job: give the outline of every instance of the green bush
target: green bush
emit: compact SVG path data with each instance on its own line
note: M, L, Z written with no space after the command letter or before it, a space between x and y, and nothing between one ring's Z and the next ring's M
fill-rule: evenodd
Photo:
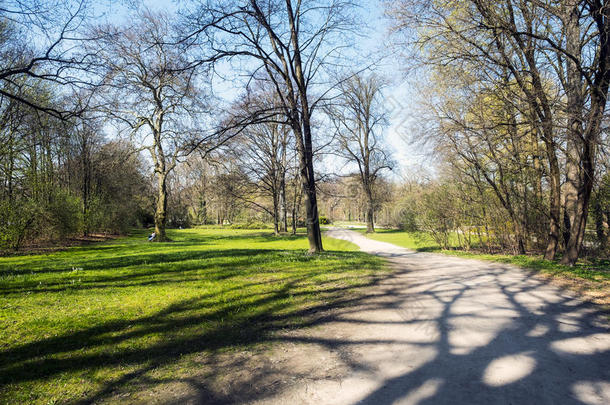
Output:
M328 225L332 223L332 221L328 218L325 216L319 216L319 223L322 225Z
M46 227L44 223L40 223L40 230L44 239L50 236L62 239L75 235L81 228L82 219L81 208L82 204L80 198L73 196L69 192L62 190L57 190L52 196L51 200L46 207L46 216L49 228ZM54 235L49 235L51 233Z
M51 240L64 239L78 233L82 229L83 221L81 210L81 200L66 191L58 190L53 192L47 201L42 202L27 198L17 199L10 201L6 200L0 201L0 248L18 250L24 242L29 241Z
M397 227L402 230L409 232L414 232L418 231L417 218L417 213L413 206L409 205L410 206L405 206L400 210L399 215Z
M24 200L11 201L5 200L0 201L0 248L5 249L11 249L18 250L23 242L33 233L37 218L39 218L41 214L40 210L34 201Z

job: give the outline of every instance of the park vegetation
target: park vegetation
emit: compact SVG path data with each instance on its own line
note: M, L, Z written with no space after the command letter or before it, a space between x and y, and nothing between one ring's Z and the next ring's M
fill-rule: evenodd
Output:
M166 229L210 224L238 227L270 227L276 236L306 227L310 253L323 252L320 225L340 221L363 221L370 233L378 225L428 234L443 248L540 255L573 266L581 257L607 257L610 235L610 176L607 143L606 99L610 82L610 14L604 2L578 0L517 2L403 0L384 3L392 41L391 58L418 78L418 116L403 138L429 151L429 171L406 171L385 140L391 120L384 98L390 83L372 57L362 58L357 44L362 35L362 11L358 4L343 0L273 1L184 1L176 12L151 11L143 2L129 2L123 18L105 19L89 0L41 1L9 0L0 8L0 249L7 252L101 234L126 234L133 228L154 227L157 242L167 240Z
M148 8L145 0L108 1L115 15L95 0L2 0L0 8L0 403L147 403L181 395L179 386L195 382L205 402L210 389L199 381L212 378L225 388L223 354L230 353L233 368L248 368L243 356L297 334L291 332L317 325L335 308L354 307L391 271L382 258L356 251L357 245L322 236L325 226L356 226L371 238L414 249L510 263L577 281L572 284L598 292L608 304L610 249L610 170L607 99L610 82L610 3L600 0L381 0L390 43L371 50L366 2L343 0L180 0L163 10ZM396 109L389 97L397 85L387 72L388 63L411 83L413 111L404 128L394 128ZM425 154L425 165L413 166L397 157L402 143ZM301 343L316 343L307 335Z

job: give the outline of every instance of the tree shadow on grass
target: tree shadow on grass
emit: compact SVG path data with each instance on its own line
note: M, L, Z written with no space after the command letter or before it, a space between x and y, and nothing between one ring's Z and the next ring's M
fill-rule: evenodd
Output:
M0 261L0 277L50 273L62 273L76 269L83 271L118 269L135 266L162 264L192 260L205 259L224 254L230 255L233 251L237 256L253 256L254 249L216 249L210 250L210 245L220 242L229 242L233 244L246 243L261 243L277 241L289 241L301 239L302 235L276 237L266 232L252 232L233 235L200 235L186 236L181 233L178 241L153 244L133 239L125 239L104 244L85 247L77 247L53 256L54 264L50 266L48 257L44 255L23 258L19 257L10 258ZM259 251L282 250L278 249L263 249ZM158 252L164 248L168 248L168 252Z
M243 273L245 267L263 265L269 261L269 255L278 255L278 250L226 249L214 250L125 256L109 258L91 259L78 262L78 271L69 271L74 266L53 270L58 276L41 284L36 278L0 286L0 295L20 293L36 294L72 290L119 288L178 283L200 279L204 276L206 281L218 281ZM49 272L46 268L32 273L41 274ZM74 278L79 279L78 285L70 283ZM99 274L95 270L109 270ZM298 257L294 260L306 259Z
M102 399L111 387L120 387L156 368L173 364L186 354L207 353L271 341L274 331L305 326L313 320L320 311L349 304L348 296L362 286L371 284L373 279L354 277L351 266L355 260L375 268L375 263L362 253L329 252L317 257L308 256L304 250L295 251L239 249L201 251L182 251L166 254L151 254L140 256L104 257L79 261L81 283L74 287L66 286L65 280L46 281L44 286L31 286L27 280L0 285L0 294L7 296L12 294L39 293L49 297L71 288L76 291L96 289L114 291L130 287L148 287L166 284L179 289L187 283L216 283L219 287L210 292L205 288L190 298L175 302L151 315L102 322L87 328L50 337L42 337L34 342L13 346L0 352L0 387L16 386L27 382L50 381L66 375L89 374L97 370L110 369L120 374L123 368L134 369L118 379L107 383L107 387L83 401ZM97 276L94 269L127 269L119 275L109 271ZM332 261L333 276L328 279L325 257ZM307 271L300 271L299 264L310 265ZM43 267L35 274L47 272Z

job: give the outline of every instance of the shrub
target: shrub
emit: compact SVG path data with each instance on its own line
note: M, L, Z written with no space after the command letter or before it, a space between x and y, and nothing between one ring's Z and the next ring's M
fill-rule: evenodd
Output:
M45 228L41 229L43 237L53 236L60 239L64 239L77 233L81 227L81 200L77 197L75 197L66 191L62 190L58 190L53 195L49 203L46 208L49 225L54 235L44 235Z
M0 248L5 249L11 249L18 250L23 242L27 239L29 234L33 233L37 218L40 217L41 213L37 205L32 201L26 199L18 201L0 201Z
M320 216L319 219L319 223L322 225L328 225L332 223L329 218L328 218L325 216Z

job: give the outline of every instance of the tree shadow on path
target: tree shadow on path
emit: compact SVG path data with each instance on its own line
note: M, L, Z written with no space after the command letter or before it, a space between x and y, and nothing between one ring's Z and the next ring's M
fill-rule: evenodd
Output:
M264 367L224 389L214 391L208 386L193 386L194 392L179 399L191 403L286 403L371 404L605 404L610 403L610 330L607 310L580 300L535 277L532 273L503 265L422 253L392 253L385 255L398 269L393 275L379 280L367 295L318 319L314 330L285 334L274 339L279 343L315 347L326 353L322 358L335 363L336 374L316 375L326 365L310 360L302 357L303 368L286 366L298 362L285 360ZM275 379L280 381L275 387L268 382Z

